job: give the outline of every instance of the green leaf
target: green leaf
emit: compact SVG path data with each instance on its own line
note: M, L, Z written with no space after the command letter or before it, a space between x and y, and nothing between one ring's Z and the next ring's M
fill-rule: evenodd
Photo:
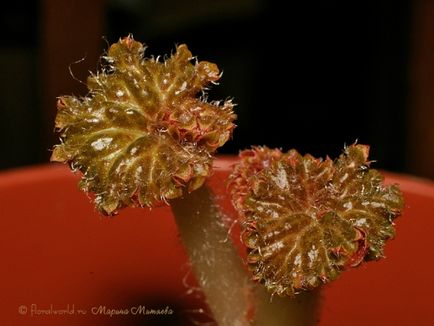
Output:
M308 155L303 156L294 150L278 155L265 147L243 152L241 162L235 167L230 184L235 206L240 213L244 228L242 240L249 249L248 261L254 279L261 281L273 293L292 296L299 291L311 289L337 278L344 269L359 265L363 260L378 259L382 257L385 241L394 236L393 219L398 216L403 208L402 194L397 186L382 186L383 178L378 171L369 169L368 155L369 147L362 145L352 145L334 162L328 158L321 160Z
M153 58L143 58L144 46L127 36L111 46L105 58L107 63L99 72L88 77L89 95L83 98L64 96L59 98L57 107L56 128L60 131L62 143L54 148L51 161L68 162L72 169L81 171L83 176L80 186L84 191L95 193L95 202L98 209L105 214L113 214L118 209L125 206L151 206L182 195L183 191L192 191L201 186L211 170L213 152L230 138L234 125L233 104L229 101L208 103L196 95L204 92L207 86L221 77L217 65L207 62L191 63L192 57L186 45L179 45L176 52L163 63Z

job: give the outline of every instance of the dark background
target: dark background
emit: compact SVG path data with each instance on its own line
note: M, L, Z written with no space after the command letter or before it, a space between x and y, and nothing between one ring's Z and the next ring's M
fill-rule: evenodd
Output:
M264 145L285 149L296 148L303 153L309 152L316 156L338 156L344 145L356 142L371 144L371 158L377 161L376 167L434 178L434 148L433 81L434 69L432 21L434 17L434 1L289 1L285 8L282 1L246 0L128 0L64 1L46 0L42 1L13 2L1 11L0 73L2 77L0 83L0 165L2 169L47 162L52 145L58 142L53 130L56 96L64 94L86 95L86 88L69 74L69 66L77 80L85 80L89 70L96 71L98 58L107 45L132 32L136 40L148 44L147 55L167 54L174 50L175 44L187 43L190 49L199 59L215 62L224 72L220 84L210 91L210 99L234 98L238 119L234 137L219 152L232 154L252 145Z

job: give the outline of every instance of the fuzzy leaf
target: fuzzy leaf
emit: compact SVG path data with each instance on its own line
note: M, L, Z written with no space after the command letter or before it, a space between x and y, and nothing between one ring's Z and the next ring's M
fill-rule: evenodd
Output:
M292 296L301 290L311 289L338 277L343 269L359 265L364 260L378 259L382 257L385 241L394 236L393 219L398 216L403 208L403 200L401 192L396 185L386 187L382 185L383 178L379 172L369 168L368 156L369 146L353 145L346 148L344 153L334 162L328 158L321 160L308 155L303 156L294 150L282 155L264 147L242 152L241 160L231 176L230 186L235 206L240 213L243 223L243 242L249 248L248 261L254 279L262 282L273 293Z
M144 46L129 36L110 46L105 59L107 63L100 72L88 78L89 96L82 98L63 96L59 98L57 106L56 128L60 131L62 143L54 148L51 160L70 163L72 169L82 171L83 178L79 185L84 191L95 193L95 202L99 210L106 214L112 214L118 209L125 206L151 206L163 201L181 196L184 188L191 191L201 186L210 172L212 161L211 154L228 140L234 127L233 104L229 101L208 103L203 99L196 97L198 93L203 92L209 84L215 82L221 77L217 65L207 62L191 63L192 56L186 45L179 45L175 53L163 63L153 58L143 58Z

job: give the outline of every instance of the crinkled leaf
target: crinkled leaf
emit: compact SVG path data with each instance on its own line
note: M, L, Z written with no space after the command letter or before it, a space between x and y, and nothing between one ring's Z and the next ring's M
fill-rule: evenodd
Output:
M334 162L328 158L321 160L308 155L302 156L294 150L279 156L267 149L254 149L243 153L242 158L231 177L231 189L235 205L242 217L244 227L243 241L249 249L248 260L254 279L261 281L272 293L291 296L301 290L311 289L336 278L345 268L359 265L363 260L378 259L382 257L385 241L394 236L393 219L399 215L403 207L403 197L397 186L382 186L383 178L379 172L369 168L368 155L369 147L362 145L352 145ZM275 157L260 169L252 169L252 165L261 166L257 159Z
M210 172L212 163L211 154L228 140L234 127L233 104L229 101L208 103L196 95L205 90L207 86L221 78L216 65L208 62L191 63L192 56L186 45L178 46L175 54L163 62L153 58L143 58L144 46L129 36L112 45L105 58L107 63L100 72L88 78L89 95L83 98L64 96L59 98L56 126L61 133L62 143L54 148L51 160L69 163L73 169L79 169L84 176L80 184L83 190L95 193L97 208L105 214L111 214L123 206L151 206L159 202L180 196L185 188L191 191L201 186Z

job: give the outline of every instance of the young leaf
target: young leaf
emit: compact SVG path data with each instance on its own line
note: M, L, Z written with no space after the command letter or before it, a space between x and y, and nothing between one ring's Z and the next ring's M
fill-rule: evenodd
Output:
M89 93L87 97L63 96L58 99L56 125L61 134L61 144L54 148L51 161L68 162L72 169L81 171L83 175L80 186L85 192L94 192L97 209L106 214L112 214L118 209L125 206L151 206L157 203L181 196L184 188L191 192L201 186L210 172L212 161L211 154L228 140L234 127L233 120L236 118L231 101L209 103L203 98L198 98L197 94L205 92L207 86L221 78L217 65L205 61L192 63L193 57L186 45L179 45L173 55L163 62L153 58L143 58L144 45L127 36L111 46L105 58L107 63L98 73L90 76L87 82Z
M370 147L362 145L353 145L346 148L343 154L334 162L327 157L324 161L308 155L303 156L293 149L285 154L266 148L255 148L241 153L241 161L235 168L230 179L230 184L234 205L240 213L244 229L242 239L249 250L248 261L254 279L263 283L272 293L292 296L301 290L309 290L338 277L342 270L359 265L362 261L382 258L386 240L394 236L393 219L398 216L403 208L403 197L397 185L382 186L383 176L377 171L369 168L368 154Z

